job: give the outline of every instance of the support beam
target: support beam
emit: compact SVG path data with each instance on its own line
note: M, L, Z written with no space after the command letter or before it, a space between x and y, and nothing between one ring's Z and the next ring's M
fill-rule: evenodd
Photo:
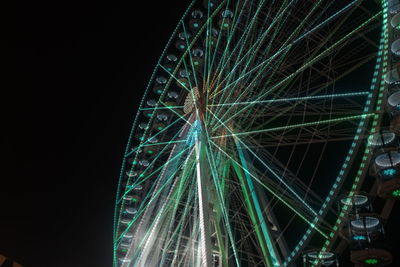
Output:
M199 212L200 234L200 238L201 242L200 246L202 262L202 267L211 267L212 259L210 239L209 218L209 204L207 192L207 184L209 181L209 176L207 170L206 153L206 149L204 141L204 135L205 134L201 133L195 136L196 169L197 183L197 187L199 202Z
M251 177L245 172L234 162L232 162L234 168L236 172L241 183L245 201L249 214L250 218L255 229L256 235L262 251L265 263L268 267L277 266L281 266L279 256L276 252L275 246L270 233L261 209L258 198ZM239 143L235 140L242 166L247 167L247 163L242 150Z

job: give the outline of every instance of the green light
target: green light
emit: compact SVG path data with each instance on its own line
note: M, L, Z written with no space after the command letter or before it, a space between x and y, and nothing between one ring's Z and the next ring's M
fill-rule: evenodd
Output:
M366 259L365 262L367 264L371 265L378 264L379 261L378 260L373 258L368 258L370 259Z
M399 189L392 191L392 196L396 197L400 197L400 189Z

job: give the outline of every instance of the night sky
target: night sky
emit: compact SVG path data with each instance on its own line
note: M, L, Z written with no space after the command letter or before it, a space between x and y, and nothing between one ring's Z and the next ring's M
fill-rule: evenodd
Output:
M115 191L123 154L132 122L145 87L160 54L172 31L188 3L184 1L91 1L15 1L0 8L6 15L6 48L2 50L2 65L6 66L5 81L2 77L1 99L2 129L1 147L3 158L1 166L1 187L0 254L10 257L27 266L112 266L112 228Z
M14 259L25 266L77 267L82 266L112 266L112 230L115 192L122 158L133 118L150 75L163 48L189 1L90 1L31 1L12 3L0 7L5 16L5 28L1 62L6 68L1 88L1 109L2 126L1 151L3 158L1 166L0 215L0 253Z

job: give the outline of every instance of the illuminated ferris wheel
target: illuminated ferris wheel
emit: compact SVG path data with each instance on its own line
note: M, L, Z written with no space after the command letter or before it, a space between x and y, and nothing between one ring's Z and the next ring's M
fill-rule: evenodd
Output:
M381 266L391 262L392 256L384 246L384 225L395 199L400 196L400 158L397 136L400 132L400 81L397 62L400 56L400 41L395 41L400 33L400 5L397 1L265 0L206 0L192 2L175 29L154 70L136 116L124 158L117 194L114 237L114 266L319 266L338 266L340 253L349 246L352 260L357 265ZM376 196L382 197L384 203L381 209L374 208L372 200Z

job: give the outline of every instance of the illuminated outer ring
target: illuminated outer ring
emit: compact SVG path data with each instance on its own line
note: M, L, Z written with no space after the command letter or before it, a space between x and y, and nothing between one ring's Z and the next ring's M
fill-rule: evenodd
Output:
M377 62L374 75L371 83L371 87L365 104L364 111L365 116L361 117L355 137L337 177L333 184L329 193L322 206L310 227L308 229L299 243L292 252L283 265L286 266L297 256L315 231L315 226L319 224L319 218L324 216L334 200L349 169L349 165L354 159L360 146L361 141L360 137L363 133L363 129L368 122L370 117L372 117L373 124L372 132L374 132L376 126L381 119L380 115L376 115L370 116L374 102L375 100L383 98L382 90L382 86L378 93L376 89L378 85L377 79L383 64ZM176 36L179 25L178 24L167 44L151 77L139 107L139 109L144 107L151 86L154 82L158 70L160 69L159 64L164 58L169 47ZM362 180L362 176L365 170L365 163L370 156L371 152L369 148L364 151L363 163L361 163L360 170L355 179L352 188L354 191L359 188ZM382 32L381 46L380 44L380 60L384 62L388 52L383 48L384 43L388 43L385 35L387 32L387 18ZM134 134L138 125L140 112L138 112L134 120L131 132L125 152L125 155L130 154L131 145ZM119 182L118 181L117 202L121 198L120 193L123 187L122 183L126 172L125 166L127 157L124 157L121 170ZM122 220L119 216L116 204L114 220L114 236L116 239L116 231L118 224ZM330 243L330 239L336 235L337 231L330 233L323 249L327 249ZM173 78L169 78L162 95L165 95ZM185 13L183 17L184 19L196 1L192 1ZM380 102L374 111L379 111L382 105ZM154 113L149 121L149 125L155 119ZM146 128L144 135L145 135L150 126ZM173 74L178 70L177 66ZM114 251L114 262L116 256ZM338 223L342 222L339 218ZM344 217L344 213L340 215Z
M389 41L388 36L389 29L388 14L388 0L381 0L382 6L382 12L383 16L381 36L377 61L375 67L375 73L372 81L377 81L380 73L381 83L377 85L373 82L371 85L371 91L375 91L378 86L378 98L376 105L375 110L379 112L378 115L373 118L371 132L375 134L379 130L378 126L382 119L382 114L381 112L384 108L384 104L382 100L384 97L384 92L386 88L385 79L385 74L388 70L387 66L388 58ZM371 159L373 154L373 149L367 145L363 152L362 160L356 176L354 178L350 193L348 194L351 196L360 189L367 170L368 163ZM334 225L334 229L338 229L345 222L348 215L349 209L344 207ZM329 250L338 236L338 232L336 231L330 233L322 248L323 251Z

